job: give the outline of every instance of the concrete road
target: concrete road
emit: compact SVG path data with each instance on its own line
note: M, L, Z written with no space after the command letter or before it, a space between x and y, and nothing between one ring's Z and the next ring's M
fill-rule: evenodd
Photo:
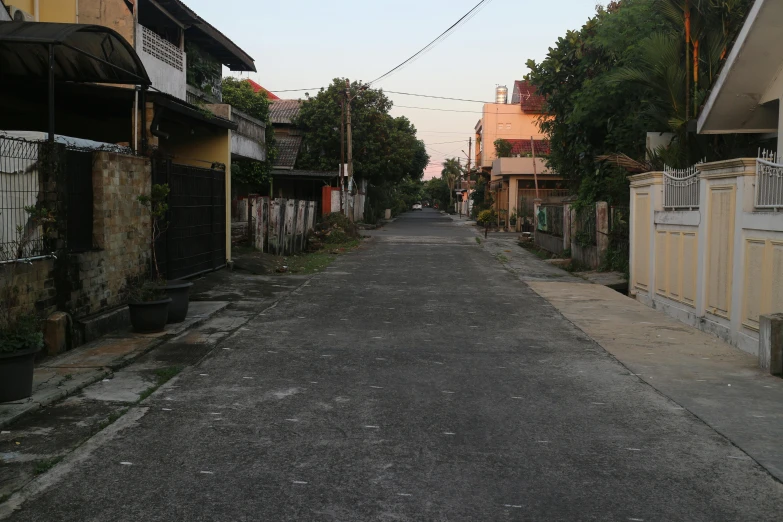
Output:
M18 521L529 521L780 521L783 487L736 447L676 404L661 396L601 349L477 245L473 232L432 210L407 214L377 233L357 253L345 256L275 307L262 313L218 346L200 365L190 368L44 476L37 491L10 520Z

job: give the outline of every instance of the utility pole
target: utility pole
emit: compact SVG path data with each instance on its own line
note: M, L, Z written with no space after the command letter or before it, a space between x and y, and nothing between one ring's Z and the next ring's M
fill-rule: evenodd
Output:
M344 96L341 105L341 115L340 138L340 162L339 186L340 208L340 213L344 213L344 206L343 202L344 194L344 182L345 148L344 144L345 122L345 108L346 100Z
M466 177L467 184L466 195L466 203L467 201L466 210L466 215L469 219L471 210L470 207L470 181L471 165L472 143L472 137L470 137L469 142L468 151L465 153L467 158Z
M346 78L346 89L347 115L347 144L348 150L347 154L348 168L348 185L350 189L353 178L353 164L352 141L352 130L350 88L350 81ZM354 216L352 205L351 204L349 209L350 215L350 221L353 222ZM349 205L345 206L349 207Z
M532 135L531 138L531 149L533 162L533 166L534 180L536 192L536 199L540 201L539 194L539 187L537 177L536 157L535 150L535 143Z

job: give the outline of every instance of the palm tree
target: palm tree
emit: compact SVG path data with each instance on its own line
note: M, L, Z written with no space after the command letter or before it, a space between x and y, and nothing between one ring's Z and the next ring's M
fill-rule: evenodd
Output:
M459 158L449 158L442 163L443 167L441 178L446 182L449 189L449 207L451 210L455 185L463 171Z

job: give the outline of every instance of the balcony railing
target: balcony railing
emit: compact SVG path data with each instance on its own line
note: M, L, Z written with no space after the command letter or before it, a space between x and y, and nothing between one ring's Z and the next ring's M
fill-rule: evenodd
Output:
M685 169L673 169L664 165L664 208L668 210L689 210L698 209L700 204L700 187L699 172L695 165Z
M138 23L137 36L137 51L146 69L154 88L183 100L187 100L186 83L187 58L186 53L177 46L166 40L148 28Z
M756 184L755 207L761 209L783 210L783 164L779 163L780 159L775 154L763 151L757 160L756 167Z

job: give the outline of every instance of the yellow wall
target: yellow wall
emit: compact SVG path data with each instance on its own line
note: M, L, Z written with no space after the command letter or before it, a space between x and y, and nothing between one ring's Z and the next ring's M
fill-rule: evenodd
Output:
M764 315L783 312L783 257L783 239L771 239L760 237L758 238L746 238L745 245L744 288L743 297L742 326L758 332L759 326L759 316Z
M76 12L77 0L39 0L39 12L38 21L43 22L76 23ZM13 6L35 15L35 0L6 0L6 6ZM82 2L91 0L81 0Z
M707 254L707 275L706 312L729 319L731 314L731 292L732 285L734 224L736 197L735 193L736 185L710 185L708 192L708 202L709 208L707 212L708 225Z
M40 21L47 22L76 23L76 6L77 0L39 0L40 16Z
M530 139L531 135L535 139L544 139L545 135L541 134L537 122L540 115L524 113L519 105L505 104L484 104L482 124L483 128L483 143L482 166L491 166L492 162L496 157L494 143L496 139Z
M632 224L634 228L634 242L632 276L633 278L633 285L640 290L647 291L649 284L649 276L650 220L650 211L651 199L649 193L644 192L634 194L634 214L632 217Z
M6 0L5 3L8 8L12 6L20 9L34 15L34 0Z
M167 142L165 146L166 150L174 155L174 162L208 169L211 163L221 163L226 165L226 252L228 261L232 259L231 255L231 131L227 130L217 135L204 137L190 137L179 142Z
M659 229L656 233L656 253L655 257L656 283L656 293L687 305L694 307L696 299L696 287L698 268L698 243L697 239L698 227L694 226L671 230Z

